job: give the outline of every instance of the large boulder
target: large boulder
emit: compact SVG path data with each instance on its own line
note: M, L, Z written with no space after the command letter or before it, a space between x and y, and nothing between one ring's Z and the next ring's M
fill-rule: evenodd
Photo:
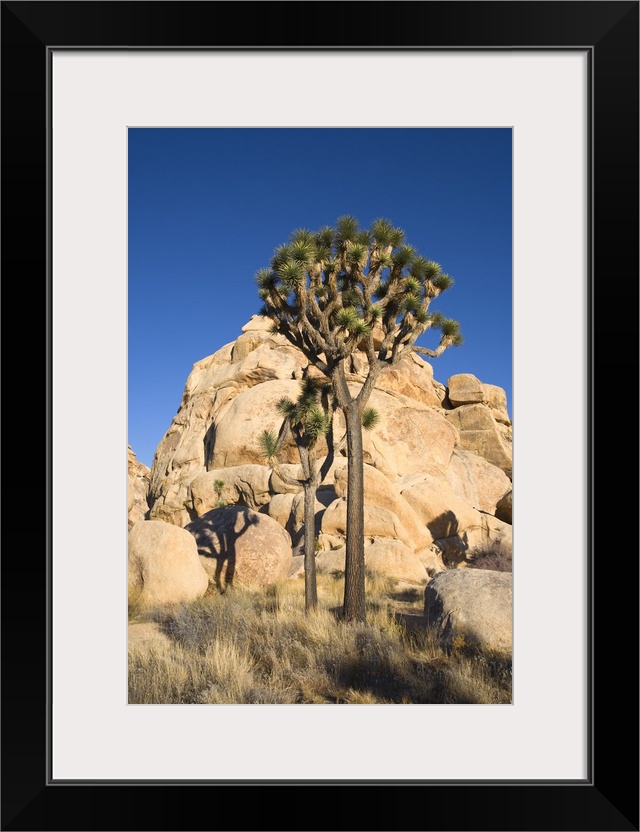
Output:
M486 400L486 395L483 383L474 375L467 373L461 374L457 374L449 378L447 384L447 390L449 401L453 407L475 403L480 403Z
M138 521L147 519L149 511L147 496L149 488L151 470L146 466L137 460L136 455L128 445L128 528L131 529Z
M208 586L208 577L199 560L197 547L193 536L183 529L165 522L144 520L136 523L130 530L128 540L128 581L130 602L142 605L173 603L193 600L204 595Z
M201 562L221 589L236 584L241 584L249 586L261 586L276 583L288 577L292 562L292 545L290 535L277 521L266 515L242 506L229 506L212 510L188 524L185 528L195 539Z
M461 645L477 646L484 650L510 653L512 649L512 573L470 569L460 569L441 572L433 576L425 588L425 625L433 630L438 640L446 650Z
M482 404L467 404L446 412L447 419L457 430L459 437L459 445L462 449L474 452L493 465L503 470L508 477L512 477L512 458L511 447L506 433L509 429L497 423L490 409Z

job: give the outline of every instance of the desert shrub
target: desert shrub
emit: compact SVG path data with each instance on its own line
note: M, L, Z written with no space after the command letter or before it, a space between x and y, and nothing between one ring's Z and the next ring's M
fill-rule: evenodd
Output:
M475 550L467 557L467 568L471 568L505 572L512 572L512 556L510 550L504 546L495 546L493 547L482 547Z
M367 574L367 624L341 620L343 580L330 575L318 575L318 608L313 615L305 615L304 587L300 581L286 581L266 589L235 588L224 595L214 593L196 601L147 611L144 619L153 622L161 635L159 643L132 644L129 653L129 703L188 704L376 704L509 703L511 699L510 663L465 650L443 651L423 625L423 591L412 592L389 579ZM397 603L402 604L402 615L398 614Z

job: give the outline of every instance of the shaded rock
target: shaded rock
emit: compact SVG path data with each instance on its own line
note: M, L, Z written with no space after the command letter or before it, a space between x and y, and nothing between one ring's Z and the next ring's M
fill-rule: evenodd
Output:
M304 555L296 555L293 556L291 565L288 576L290 578L297 578L304 575Z
M284 528L269 516L241 506L231 506L212 510L184 527L195 539L202 562L211 561L207 565L207 571L212 574L218 586L223 589L234 584L260 586L275 583L286 578L291 567L292 557L291 538Z
M148 519L149 507L147 500L147 495L149 488L151 470L145 465L138 461L130 445L128 447L128 528L131 529L134 524L141 520Z
M425 588L425 615L426 625L434 630L442 646L447 649L465 644L478 646L483 649L508 653L512 651L512 577L510 573L470 569L444 571L433 576Z
M343 546L341 547L320 552L316 557L316 568L319 574L324 574L343 573L345 569L346 548Z
M438 545L434 543L430 546L417 552L416 555L425 568L428 576L431 577L439 572L447 570L443 559L443 555L442 551Z
M197 547L192 535L179 527L159 521L139 521L130 530L128 540L128 581L130 601L135 604L146 605L189 601L203 596L208 586L208 576L199 561Z
M489 514L478 513L476 522L449 536L437 539L435 543L441 550L445 564L449 567L459 565L464 565L478 550L498 547L502 549L507 557L511 557L512 549L512 527Z
M512 490L510 489L497 503L495 514L497 518L508 524L512 524Z
M291 521L293 501L297 495L293 493L286 493L282 494L277 494L273 495L270 501L262 508L261 513L266 514L280 524L291 536L294 530Z

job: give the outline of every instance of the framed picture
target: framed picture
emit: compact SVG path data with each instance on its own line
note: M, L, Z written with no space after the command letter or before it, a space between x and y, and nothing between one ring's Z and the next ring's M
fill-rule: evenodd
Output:
M638 2L201 3L2 2L5 281L28 289L16 309L39 311L36 329L43 334L46 440L43 536L29 558L4 555L4 737L2 829L265 829L638 830L637 706L637 560L596 494L615 494L615 516L626 516L623 479L628 440L615 444L602 429L625 413L630 335L638 332ZM344 708L251 706L128 706L126 699L126 635L123 582L126 529L122 522L127 396L127 130L133 127L499 127L513 130L514 468L518 472L514 632L514 698L511 705ZM173 336L170 320L149 320L149 343ZM625 359L594 372L614 344ZM343 819L339 799L346 788L356 810ZM314 803L291 812L282 798ZM32 434L43 435L40 416Z

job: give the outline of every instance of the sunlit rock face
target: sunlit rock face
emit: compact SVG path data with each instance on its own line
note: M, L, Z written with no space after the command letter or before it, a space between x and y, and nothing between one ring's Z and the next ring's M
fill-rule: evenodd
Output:
M511 547L511 529L504 510L506 496L511 490L512 429L504 390L467 374L452 376L445 385L434 379L433 366L418 356L409 356L382 374L368 403L381 414L377 425L364 433L365 533L367 546L382 544L371 552L379 564L407 563L409 555L418 557L429 573L465 564L475 547ZM145 497L150 507L147 517L183 527L222 505L241 506L275 520L289 536L296 556L303 536L302 474L297 448L291 438L284 446L280 458L283 473L300 484L288 482L271 469L260 448L259 435L266 429L277 433L283 421L276 405L281 398L297 399L307 359L282 336L269 333L270 322L256 315L243 328L238 338L195 364L186 382L180 407L156 451ZM326 553L344 546L346 513L347 461L344 452L337 454L317 494L315 525L318 551ZM356 394L367 373L366 356L358 351L348 362L348 381L351 392ZM339 440L344 432L344 419L339 411L334 415L334 436ZM320 460L329 453L324 439L316 447ZM420 566L404 567L404 572L422 575ZM397 541L401 547L383 549L384 541Z

